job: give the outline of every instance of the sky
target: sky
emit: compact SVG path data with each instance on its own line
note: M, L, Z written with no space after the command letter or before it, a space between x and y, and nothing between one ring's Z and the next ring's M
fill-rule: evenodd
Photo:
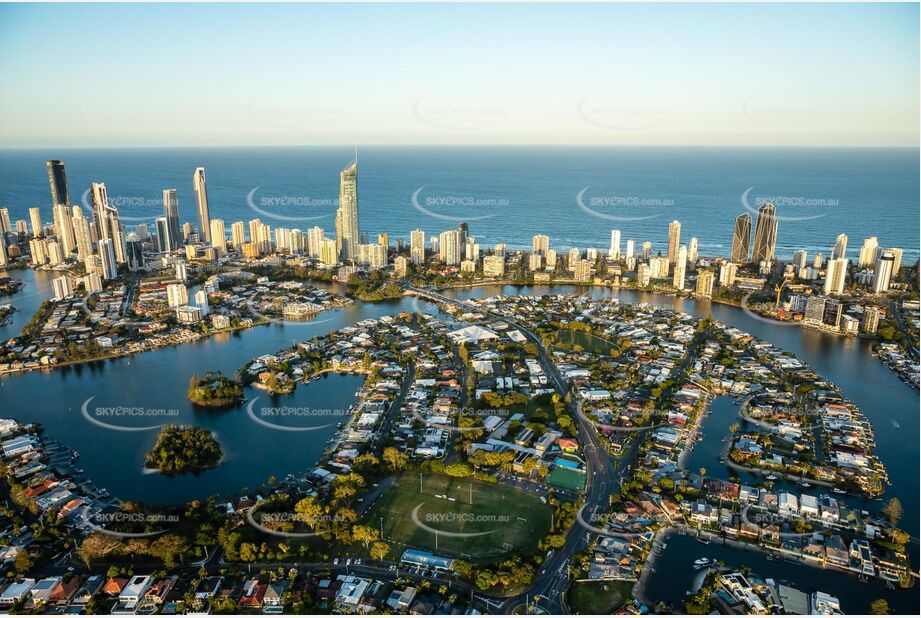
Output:
M241 145L416 144L750 145L783 146L918 146L919 127L919 8L917 4L509 5L174 5L6 5L0 5L0 147L219 146Z

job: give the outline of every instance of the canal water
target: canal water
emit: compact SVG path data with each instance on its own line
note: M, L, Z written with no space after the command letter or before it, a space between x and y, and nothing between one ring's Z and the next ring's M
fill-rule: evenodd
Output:
M678 611L682 611L682 601L693 586L693 581L701 572L693 569L694 560L703 557L722 561L727 568L749 568L753 574L785 584L807 593L819 590L838 597L844 614L868 614L871 601L880 598L886 598L895 614L917 614L918 602L918 589L890 591L878 579L862 584L857 578L847 574L779 560L768 560L764 554L753 550L738 549L713 543L705 546L689 536L682 536L675 533L665 539L667 546L662 555L657 557L654 564L655 571L650 573L646 582L645 597L669 603Z
M435 310L423 302L406 298L378 303L358 303L321 314L315 322L294 325L277 323L130 357L47 372L32 372L0 379L0 408L2 416L42 423L48 435L81 452L80 465L89 479L119 498L158 504L180 502L215 494L232 494L245 487L255 488L272 474L278 478L310 470L322 453L335 428L303 433L280 431L255 424L242 406L222 411L200 410L184 398L191 375L217 369L229 375L253 358L362 320L404 311ZM601 297L616 297L627 303L645 302L720 321L749 332L797 356L840 387L844 395L856 403L873 423L879 452L890 473L892 484L884 497L898 496L904 507L903 527L917 538L919 514L919 431L918 394L873 356L868 342L758 319L735 307L642 292L562 286L487 286L448 291L448 295L464 298L511 294L585 293ZM142 472L143 457L155 439L156 431L120 432L99 427L83 419L80 406L91 396L93 405L179 409L178 422L196 423L215 432L227 455L221 466L197 476L168 477ZM356 376L331 377L297 389L293 397L303 405L348 409L361 382ZM16 336L43 299L50 296L51 274L18 269L10 274L27 282L26 292L6 299L21 309L12 324L0 329L0 337ZM765 560L766 564L796 570L791 579L826 576L824 571ZM729 402L709 419L717 428L710 436L728 428ZM691 455L702 461L711 457L706 439ZM754 567L757 555L745 553L736 558ZM845 599L847 584L826 591ZM118 419L113 422L149 424L149 419ZM845 578L849 586L866 596L852 578ZM918 545L911 548L912 560L918 562ZM683 595L685 587L671 586L672 593ZM885 594L893 603L905 593ZM684 571L662 569L678 578ZM673 554L671 542L662 561ZM676 552L678 558L698 553ZM247 392L251 399L262 392Z

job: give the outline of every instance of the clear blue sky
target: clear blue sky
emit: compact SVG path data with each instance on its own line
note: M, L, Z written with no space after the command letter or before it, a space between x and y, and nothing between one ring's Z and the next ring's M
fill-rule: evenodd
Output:
M917 5L466 5L0 5L0 147L51 146L314 144L572 144L917 145L919 130L919 13Z

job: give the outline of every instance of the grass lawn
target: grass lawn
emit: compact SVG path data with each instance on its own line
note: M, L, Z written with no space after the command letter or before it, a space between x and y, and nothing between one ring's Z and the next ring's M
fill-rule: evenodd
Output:
M613 350L617 349L616 345L595 335L581 331L571 330L561 330L559 333L559 342L566 344L570 346L577 345L587 352L600 355L605 355L610 356Z
M581 614L600 614L605 615L610 614L622 606L630 596L634 582L613 580L607 581L575 582L571 590L571 606L574 613Z
M397 479L395 486L381 497L364 518L364 524L380 527L383 516L383 539L390 544L395 558L408 546L473 561L485 561L535 550L538 540L548 533L552 509L535 496L501 484L454 478L443 474L425 473L422 477L422 491L418 473L406 473ZM449 536L458 533L477 536Z
M549 474L546 480L548 484L573 491L581 491L585 483L585 473L577 470L556 466Z

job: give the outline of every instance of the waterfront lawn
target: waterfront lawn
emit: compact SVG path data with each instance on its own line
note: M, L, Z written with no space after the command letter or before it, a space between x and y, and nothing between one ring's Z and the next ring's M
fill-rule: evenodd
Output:
M571 604L573 612L577 614L583 614L608 615L623 606L630 597L634 581L610 580L608 581L587 581L575 582L571 590Z
M558 344L562 343L564 349L573 349L573 346L578 346L583 350L590 353L605 356L613 356L615 351L619 351L615 344L595 335L581 331L565 329L559 331Z
M364 524L379 528L383 516L383 539L392 545L393 558L397 558L407 546L473 561L487 561L515 554L529 553L536 550L537 542L549 532L552 509L529 493L497 483L482 482L468 478L460 479L436 473L423 473L421 493L419 473L406 473L399 478L392 489L383 495L364 517ZM441 534L437 535L422 526L450 533L480 534L478 536L453 537ZM414 523L413 512L417 519L423 526Z

